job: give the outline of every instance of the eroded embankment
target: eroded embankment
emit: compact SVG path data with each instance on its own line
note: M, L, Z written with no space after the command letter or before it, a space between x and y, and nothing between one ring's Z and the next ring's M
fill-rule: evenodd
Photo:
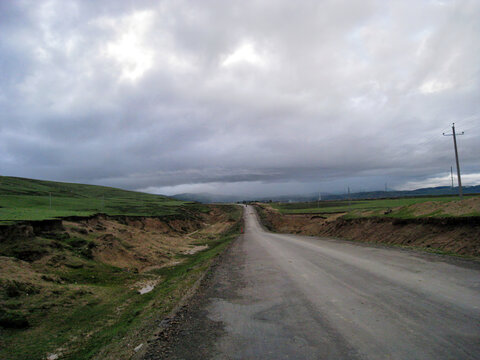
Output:
M480 257L480 217L419 218L409 219L400 219L384 217L374 217L351 219L345 219L338 215L323 216L302 214L298 215L284 215L268 207L259 205L256 207L263 225L275 232L300 234L314 236L328 236L363 242L377 243L415 247L466 256Z
M29 221L0 227L0 358L17 359L44 359L51 355L63 359L91 359L95 354L102 359L128 359L155 328L164 315L174 307L203 275L212 259L238 234L241 209L233 206L209 206L206 210L180 216L174 215L159 217L129 216L108 216L101 214L84 218L72 217L59 220Z

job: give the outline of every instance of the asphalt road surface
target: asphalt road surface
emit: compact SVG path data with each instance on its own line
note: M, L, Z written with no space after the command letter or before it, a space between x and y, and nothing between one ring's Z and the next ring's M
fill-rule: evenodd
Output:
M339 240L269 233L262 229L252 207L247 207L245 213L245 233L233 246L215 273L212 287L180 331L177 340L165 358L260 359L480 359L480 267L478 263L429 254L377 246L370 246Z

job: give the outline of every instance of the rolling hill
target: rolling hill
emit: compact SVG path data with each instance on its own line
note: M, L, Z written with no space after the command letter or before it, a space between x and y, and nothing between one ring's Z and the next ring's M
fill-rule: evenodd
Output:
M130 215L157 216L182 213L187 208L199 206L164 196L124 190L110 187L38 180L14 177L0 176L0 222L24 220L37 220L50 219L68 216L88 216L98 213L103 213L109 215Z

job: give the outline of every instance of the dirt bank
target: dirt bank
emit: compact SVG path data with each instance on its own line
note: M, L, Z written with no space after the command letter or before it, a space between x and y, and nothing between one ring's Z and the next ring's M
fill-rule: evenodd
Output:
M284 233L290 233L314 236L325 236L342 238L362 242L367 242L416 247L460 255L480 257L480 217L419 218L409 219L399 219L384 217L379 218L371 217L367 218L347 219L342 218L340 214L325 216L303 214L299 215L284 215L267 206L258 205L257 208L262 222L269 230Z
M135 216L108 216L104 214L98 214L87 217L67 217L62 219L33 221L23 221L15 224L0 226L0 254L10 256L29 262L36 261L45 264L52 261L52 256L57 264L62 264L55 249L72 248L81 252L84 257L117 267L138 271L150 270L154 267L161 267L171 265L178 261L177 255L197 252L197 242L201 242L203 237L214 236L222 232L231 224L226 213L213 206L210 212L191 214L187 216L169 216L157 217ZM45 239L39 244L39 239Z
M239 207L210 205L206 210L183 214L152 217L138 216L109 216L102 214L86 217L75 217L43 221L28 221L0 227L0 358L17 359L45 359L51 354L64 358L88 358L102 350L101 359L129 359L135 349L156 328L152 325L161 320L192 287L207 269L210 263L236 235L240 228L241 211Z

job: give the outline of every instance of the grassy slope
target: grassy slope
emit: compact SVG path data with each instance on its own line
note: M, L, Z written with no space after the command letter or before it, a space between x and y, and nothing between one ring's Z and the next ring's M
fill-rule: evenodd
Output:
M413 217L413 215L409 210L409 206L422 203L431 202L439 202L444 203L454 201L458 201L458 197L443 196L445 197L414 197L390 199L361 200L343 201L324 201L318 202L282 203L276 203L268 204L284 214L303 214L307 213L318 214L341 213L345 212L347 217L352 217L365 216L361 212L370 211L370 216L385 216L384 213L387 209L400 208L399 211L395 211L390 214L385 215L390 217L407 218ZM476 196L464 196L465 200ZM479 214L467 214L470 216Z
M99 186L45 181L12 177L0 176L0 223L22 220L39 220L76 215L81 216L86 216L101 212L111 215L135 215L156 216L180 213L185 202L163 196L123 190L114 188ZM50 193L52 203L50 208Z

